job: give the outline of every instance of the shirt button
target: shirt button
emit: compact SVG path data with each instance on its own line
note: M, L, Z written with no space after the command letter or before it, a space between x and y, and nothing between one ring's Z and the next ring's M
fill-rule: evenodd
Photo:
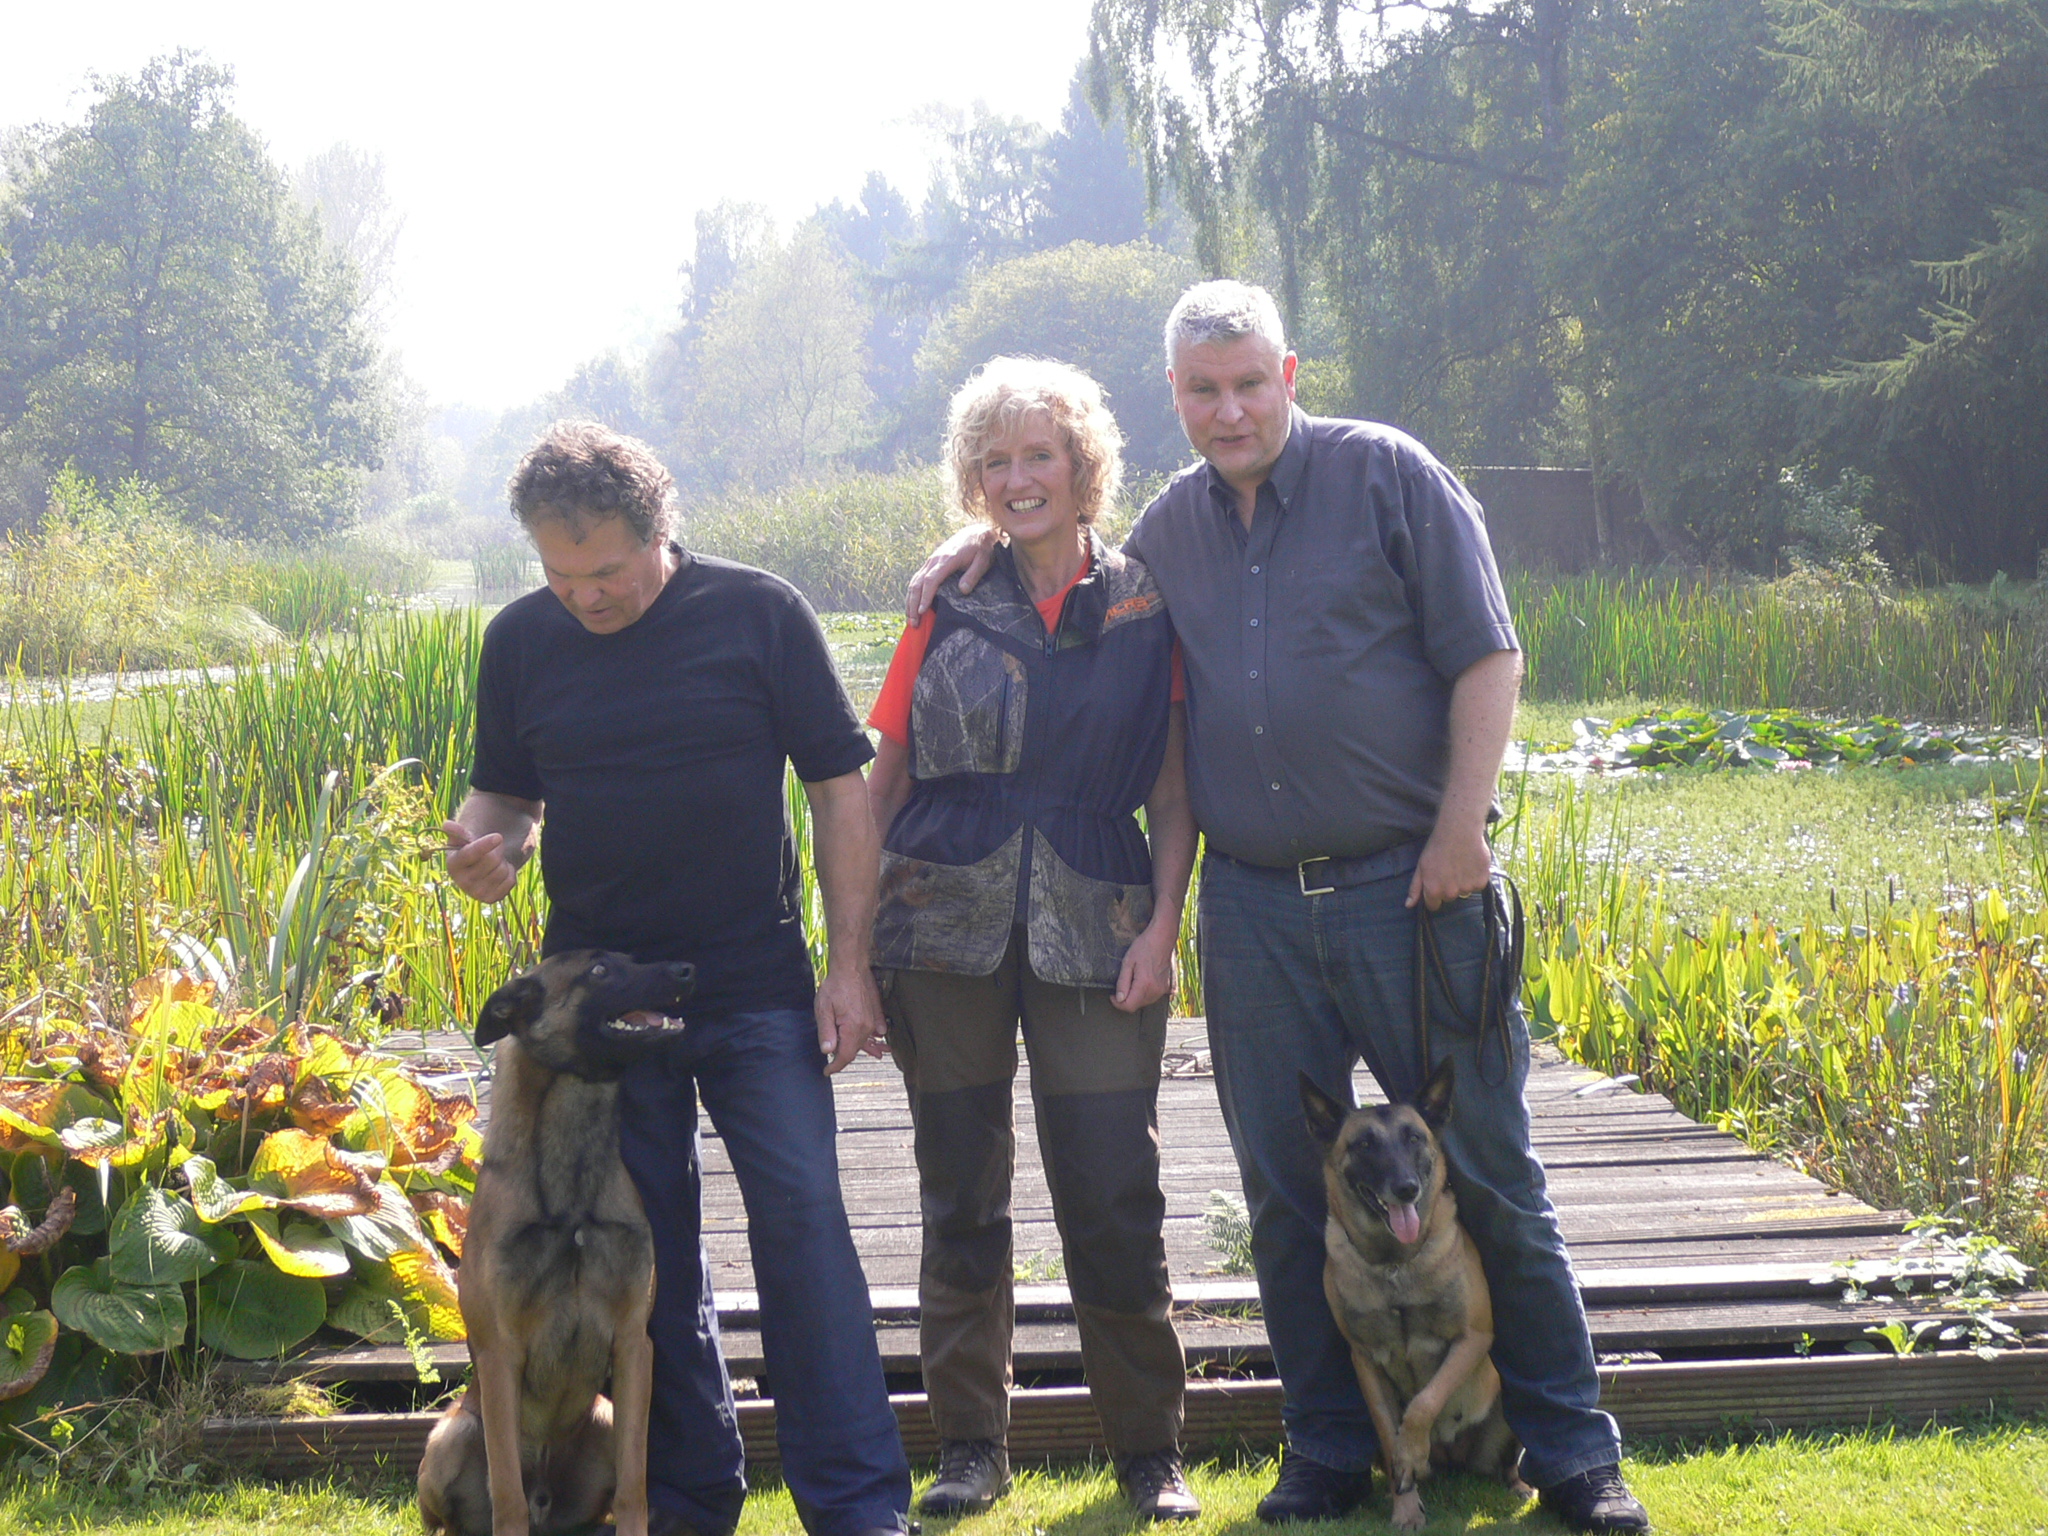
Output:
M1259 627L1260 622L1257 618L1253 618L1250 621L1250 627Z
M1254 680L1258 678L1259 674L1257 670L1251 670L1249 673L1249 677Z
M1264 735L1264 726L1255 726L1255 735Z
M1261 573L1261 566L1257 564L1253 564L1250 569L1252 574L1256 575Z
M1273 791L1279 791L1281 788L1281 784L1277 781L1273 781L1270 787Z

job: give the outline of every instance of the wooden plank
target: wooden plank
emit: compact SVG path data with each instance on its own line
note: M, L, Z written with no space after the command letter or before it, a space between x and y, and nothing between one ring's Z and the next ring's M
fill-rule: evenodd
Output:
M1984 1360L1969 1352L1911 1357L1848 1356L1766 1361L1713 1361L1602 1367L1602 1401L1628 1435L1693 1434L1733 1429L1773 1432L1884 1419L1915 1427L1970 1412L2038 1413L2048 1408L2048 1349L2027 1349ZM283 1419L206 1419L200 1431L203 1452L243 1472L279 1477L327 1476L346 1468L409 1473L416 1464L436 1414L414 1413ZM1281 1394L1276 1380L1190 1382L1183 1442L1192 1453L1245 1444L1264 1449L1278 1443ZM1012 1395L1011 1452L1017 1459L1101 1454L1100 1429L1085 1387L1019 1391ZM907 1453L926 1463L936 1454L936 1440L921 1393L891 1396ZM775 1459L773 1401L753 1399L738 1403L739 1426L749 1460L764 1464Z

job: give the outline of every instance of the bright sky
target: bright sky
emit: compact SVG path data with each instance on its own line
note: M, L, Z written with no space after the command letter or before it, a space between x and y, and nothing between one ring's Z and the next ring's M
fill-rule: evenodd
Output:
M438 0L298 6L218 0L95 0L90 6L9 6L0 126L78 119L89 99L88 73L131 73L154 54L189 47L234 70L236 108L287 168L339 140L383 155L391 197L405 216L391 338L436 403L507 407L557 386L577 363L614 345L642 345L670 322L697 210L729 197L767 204L785 228L823 201L856 197L868 169L882 169L915 204L924 189L931 145L911 119L922 105L985 102L995 111L1055 123L1084 45L1089 0L1035 0L1029 7L957 0L774 0L770 3L453 4Z

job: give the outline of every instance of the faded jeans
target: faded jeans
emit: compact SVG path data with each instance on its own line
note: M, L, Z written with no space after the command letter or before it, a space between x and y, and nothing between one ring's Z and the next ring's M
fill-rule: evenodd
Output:
M741 1439L719 1343L715 1303L703 1260L698 1096L724 1139L746 1209L783 1474L809 1536L851 1536L874 1529L906 1529L911 1480L881 1367L867 1285L853 1243L839 1185L833 1093L817 1048L811 1011L777 1009L698 1020L660 1059L620 1082L621 1156L642 1197L655 1240L657 1281L649 1332L655 1350L647 1461L650 1500L708 1536L738 1524L745 1491Z
M1221 1103L1252 1219L1252 1247L1267 1332L1284 1391L1283 1422L1291 1448L1326 1466L1355 1471L1372 1466L1378 1445L1345 1342L1331 1316L1322 1289L1326 1208L1321 1149L1307 1132L1297 1083L1302 1071L1343 1102L1352 1102L1351 1073L1361 1059L1392 1099L1412 1095L1423 1081L1412 990L1416 916L1404 904L1413 868L1323 895L1303 896L1295 868L1263 869L1211 855L1203 862L1199 933L1210 1042ZM1598 1405L1599 1383L1582 1303L1531 1140L1524 1089L1529 1063L1529 1038L1518 1002L1508 1010L1508 1040L1489 1030L1484 1044L1459 1019L1476 1020L1487 936L1481 897L1440 908L1433 922L1454 998L1433 997L1430 1042L1435 1059L1454 1059L1453 1105L1443 1139L1461 1220L1473 1237L1489 1282L1496 1325L1492 1357L1502 1377L1505 1417L1525 1447L1522 1478L1541 1488L1620 1458L1617 1425Z

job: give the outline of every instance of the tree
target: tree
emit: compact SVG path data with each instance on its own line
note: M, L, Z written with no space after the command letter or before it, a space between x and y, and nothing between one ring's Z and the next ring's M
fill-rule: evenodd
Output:
M919 354L920 404L928 442L936 443L945 401L972 369L1001 353L1052 357L1085 369L1102 384L1128 441L1127 462L1140 473L1163 471L1185 462L1188 452L1164 377L1161 331L1168 309L1195 274L1189 262L1142 240L1115 247L1081 242L995 264L973 279L959 305L936 325Z
M354 515L361 475L376 464L385 426L352 272L323 246L312 217L295 203L254 135L228 110L229 75L181 54L152 61L135 78L104 80L83 124L35 131L20 141L0 222L0 462L26 456L50 474L68 463L104 485L133 478L156 486L179 514L194 523L245 536L339 527Z
M1575 458L1578 444L1557 442L1560 355L1568 348L1569 321L1546 282L1541 238L1570 157L1572 0L1503 0L1480 6L1376 0L1100 0L1090 35L1110 99L1128 115L1155 185L1172 184L1193 222L1197 257L1213 273L1243 267L1242 212L1254 208L1270 230L1284 303L1298 326L1320 296L1350 376L1351 409L1415 429L1446 455L1471 463Z
M866 435L872 397L865 379L867 316L848 273L817 226L805 225L784 248L771 248L748 263L712 307L692 352L688 394L676 443L677 458L715 483L735 481L763 488L817 475L854 451Z
M2048 458L2039 446L2048 393L2031 314L2048 307L2041 266L2029 258L2027 202L2048 183L2048 43L2031 4L1817 4L1807 0L1737 0L1737 4L1649 7L1617 65L1615 95L1582 140L1554 242L1554 265L1581 321L1588 372L1600 380L1613 458L1640 482L1651 517L1680 542L1768 569L1785 540L1786 485L1831 485L1846 471L1871 487L1861 511L1883 527L1885 554L1972 577L2029 566L2048 535Z
M355 269L359 298L366 317L381 323L393 295L396 248L405 220L392 203L385 185L383 156L362 151L346 143L338 143L308 159L293 178L293 189L302 202L316 213L328 247L345 256Z

